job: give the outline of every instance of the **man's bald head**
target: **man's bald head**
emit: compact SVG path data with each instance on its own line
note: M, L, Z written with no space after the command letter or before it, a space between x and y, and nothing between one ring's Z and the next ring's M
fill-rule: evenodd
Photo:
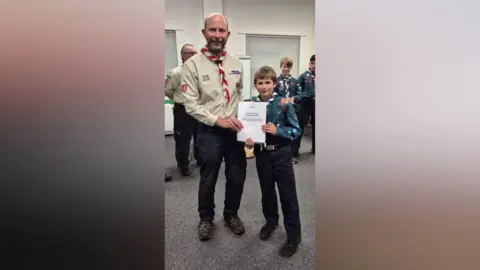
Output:
M184 44L181 49L180 52L182 60L183 63L198 52L196 50L195 47L191 44Z
M221 53L225 48L226 43L229 37L230 33L228 30L228 24L226 19L224 15L219 13L213 13L205 18L204 29L202 29L202 33L206 40L207 44L207 48L212 54L217 55Z
M224 23L228 31L228 22L226 18L223 14L219 13L212 13L205 18L204 23L204 29L206 29L208 28L208 24L212 22L212 20L222 20Z

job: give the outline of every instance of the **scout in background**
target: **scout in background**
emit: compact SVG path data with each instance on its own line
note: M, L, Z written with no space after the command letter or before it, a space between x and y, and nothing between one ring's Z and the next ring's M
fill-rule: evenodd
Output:
M301 241L301 228L299 210L292 159L292 153L291 144L301 133L294 107L288 98L279 95L273 91L277 81L275 72L271 67L263 66L254 75L254 83L259 95L251 100L258 102L268 102L267 109L267 124L262 126L262 130L266 133L266 143L261 145L253 142L251 138L247 139L245 143L246 148L254 149L256 160L256 166L262 194L262 208L266 223L260 230L260 239L268 240L278 225L279 217L277 199L277 193L275 189L275 182L278 188L283 216L284 224L287 236L287 240L280 250L281 257L289 257L296 253L298 246Z
M312 145L311 152L315 154L315 54L310 57L309 69L300 75L298 79L299 84L302 90L301 99L299 105L299 110L298 115L301 129L304 131L308 124L310 123L312 128ZM296 152L299 152L300 145L302 136L300 136L295 146L298 147Z
M198 121L187 113L184 105L185 99L183 96L181 89L182 75L181 73L183 64L186 61L197 53L193 45L189 44L182 45L181 52L182 64L168 72L167 71L165 82L165 95L170 99L174 101L174 106L173 110L174 116L174 128L175 150L175 154L178 168L183 176L187 176L192 175L189 168L190 162L190 152L192 138L193 136L193 146L194 157L197 161L197 165L199 165L198 151L196 147L197 137L197 131Z
M293 60L289 57L283 57L280 61L281 74L277 77L277 83L274 89L274 92L281 96L289 98L294 105L295 111L298 117L299 108L299 104L301 99L301 88L296 78L292 77L290 73L293 66ZM299 149L299 145L297 148L298 139L292 142L293 157L291 161L295 164L299 163L298 162L297 158L299 155L298 151Z

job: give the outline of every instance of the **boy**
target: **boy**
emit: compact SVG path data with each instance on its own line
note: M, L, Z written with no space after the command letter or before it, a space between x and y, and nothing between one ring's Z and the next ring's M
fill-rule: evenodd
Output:
M299 106L298 105L301 99L301 88L298 83L296 79L290 75L291 70L293 66L293 60L289 57L283 57L280 61L281 74L277 79L277 83L274 89L274 92L281 96L289 98L294 105L297 116L298 117ZM292 159L292 164L297 164L298 150L296 146L296 141L292 141L292 148L294 157Z
M262 129L266 134L266 145L254 144L251 138L246 140L245 147L254 150L256 158L256 166L262 194L262 209L267 223L260 229L260 238L264 240L268 239L277 227L279 218L275 182L278 187L287 239L280 251L281 256L289 257L296 253L299 244L301 240L301 229L298 202L295 183L295 179L292 162L291 142L301 134L299 125L293 105L288 99L273 92L276 82L276 73L271 67L263 66L254 75L254 83L259 95L251 100L259 102L268 102L267 109L267 125L262 125Z
M312 145L311 152L315 154L315 54L311 56L309 64L309 69L300 75L298 79L299 84L302 90L302 97L300 103L298 117L300 122L300 126L303 131L310 122L312 128ZM297 140L295 144L297 153L299 151L302 136L300 136Z

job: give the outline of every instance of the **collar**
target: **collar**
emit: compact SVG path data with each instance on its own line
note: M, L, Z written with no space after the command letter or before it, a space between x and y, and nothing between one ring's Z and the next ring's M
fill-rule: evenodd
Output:
M278 94L277 94L275 91L269 99L268 102L272 102ZM259 98L257 99L263 102L260 96L261 95L256 96Z

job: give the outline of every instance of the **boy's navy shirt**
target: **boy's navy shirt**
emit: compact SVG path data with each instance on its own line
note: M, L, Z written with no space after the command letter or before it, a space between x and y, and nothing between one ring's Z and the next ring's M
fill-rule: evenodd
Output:
M288 98L281 96L274 92L272 96L268 101L267 110L267 115L266 117L267 123L272 123L276 126L277 130L276 134L274 136L278 137L289 140L294 140L300 137L301 133L301 130L298 119L295 112L295 108ZM263 102L260 98L260 96L256 96L252 98L252 101L257 102ZM266 134L269 135L273 136L272 134Z
M298 81L299 86L301 87L301 97L304 98L315 98L315 72L313 72L309 70L307 70L299 76Z
M294 97L294 102L296 106L299 102L301 98L302 89L297 79L296 79L290 75L287 77L282 74L277 78L277 83L274 89L274 92L278 94L280 96L289 98Z

